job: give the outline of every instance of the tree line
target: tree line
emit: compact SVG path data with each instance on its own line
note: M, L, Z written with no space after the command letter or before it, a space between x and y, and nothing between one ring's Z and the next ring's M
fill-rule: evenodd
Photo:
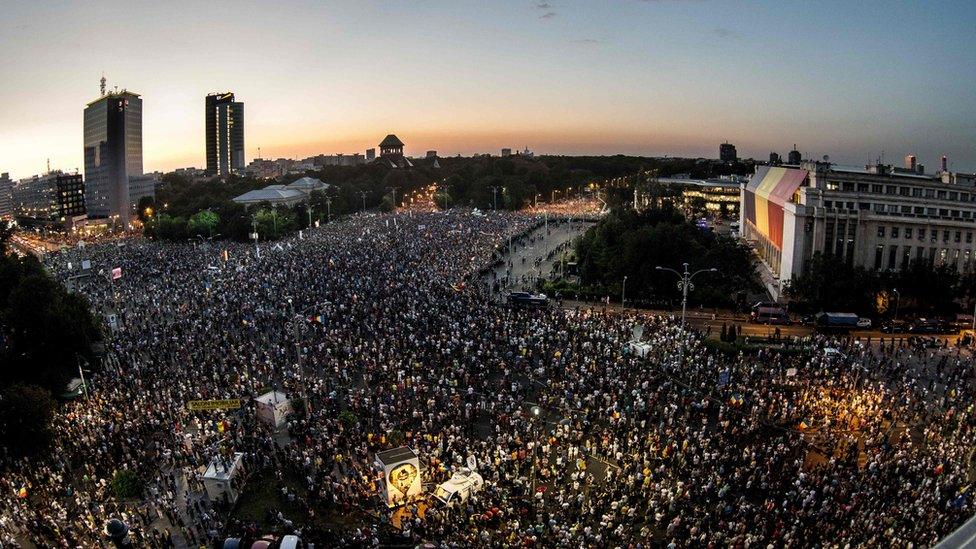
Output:
M292 174L274 181L245 176L230 176L224 179L193 180L174 173L164 175L154 198L144 198L137 204L138 214L148 237L175 241L200 238L222 238L245 241L256 228L261 239L275 239L318 222L365 209L390 210L394 204L403 205L418 191L436 185L435 204L441 208L461 207L517 210L533 204L583 195L588 184L599 183L652 170L662 176L688 172L694 177L710 177L732 171L738 173L748 169L746 164L738 167L692 159L654 158L625 156L577 157L562 156L502 157L483 156L437 158L439 167L434 167L433 159L415 159L412 169L391 168L379 162L356 166L327 166L301 174ZM234 197L274 183L287 184L305 175L317 178L330 185L326 192L313 192L308 203L285 207L262 204L247 208L232 201ZM625 186L606 187L604 196L625 203L630 195Z
M9 249L10 227L5 224L0 230L0 345L0 447L13 454L28 454L44 448L52 438L51 425L55 408L55 398L65 392L68 381L77 375L80 367L90 368L99 363L95 358L95 348L102 338L99 324L92 313L88 299L78 294L69 292L51 276L33 255L18 256Z
M639 301L651 305L674 305L680 302L681 295L676 274L655 268L661 266L683 271L682 263L688 262L690 271L715 268L716 272L702 273L693 280L694 289L689 292L689 303L725 307L734 306L744 298L744 294L761 290L755 274L751 253L744 245L691 223L668 202L640 213L628 208L617 208L588 231L576 242L574 253L578 262L580 293L595 297L608 296L617 301L625 290L627 302Z
M927 260L915 260L899 271L887 270L877 271L850 264L841 257L817 253L807 261L802 275L791 280L785 292L791 301L791 309L799 312L842 311L872 317L893 317L897 307L900 317L934 315L947 316L962 312L971 313L976 293L976 272L961 273L947 265L937 265Z

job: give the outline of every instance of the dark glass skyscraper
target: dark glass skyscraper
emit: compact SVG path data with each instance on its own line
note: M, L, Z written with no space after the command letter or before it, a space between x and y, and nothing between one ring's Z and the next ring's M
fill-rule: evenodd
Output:
M89 217L98 218L116 218L123 224L129 221L131 207L129 197L129 177L143 175L142 146L142 102L138 94L123 90L106 94L86 106L84 116L85 201Z
M207 95L205 103L205 135L207 168L207 173L214 175L225 175L243 170L245 166L244 151L244 107L243 102L235 102L234 93L229 92Z

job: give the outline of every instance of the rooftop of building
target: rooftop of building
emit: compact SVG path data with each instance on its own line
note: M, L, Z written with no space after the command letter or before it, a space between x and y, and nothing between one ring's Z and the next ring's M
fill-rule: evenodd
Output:
M139 94L123 89L122 90L106 92L105 94L90 102L86 104L86 107L93 105L101 101L106 99L117 98L140 98Z
M393 134L388 134L382 141L379 145L380 148L386 148L403 147L404 143L398 138Z

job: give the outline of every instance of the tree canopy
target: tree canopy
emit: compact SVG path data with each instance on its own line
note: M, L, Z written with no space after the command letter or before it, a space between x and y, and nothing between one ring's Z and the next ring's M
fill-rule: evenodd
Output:
M627 276L626 293L628 300L644 300L654 302L666 302L681 299L676 286L678 279L673 273L657 270L657 265L681 271L683 262L689 263L689 270L716 268L717 273L703 273L694 279L694 289L689 295L689 302L724 306L733 305L737 292L758 290L751 257L748 249L731 239L700 228L689 222L673 207L666 205L639 213L629 209L617 209L584 234L577 243L575 252L578 259L581 284L585 288L618 297L623 289L623 278Z

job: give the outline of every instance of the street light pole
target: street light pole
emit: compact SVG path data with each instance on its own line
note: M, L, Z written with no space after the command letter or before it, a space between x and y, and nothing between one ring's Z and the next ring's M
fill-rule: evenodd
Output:
M327 222L331 222L331 197L327 196L326 198L327 210Z
M299 370L302 379L301 384L301 394L309 416L312 411L312 405L307 396L307 385L308 381L306 377L301 346L301 337L298 322L299 318L295 313L294 305L291 298L288 298L289 311L292 319L292 326L295 340L295 344Z
M689 264L687 262L683 263L684 271L680 272L674 269L660 266L655 266L656 270L667 271L674 273L680 278L679 287L682 291L682 305L681 328L684 329L686 321L686 312L688 292L693 289L692 280L696 275L705 272L717 272L717 268L710 268L698 270L693 273L689 272L688 268Z
M492 186L491 188L493 192L493 205L492 209L497 211L497 192L500 188L496 186Z
M621 304L622 310L625 309L625 294L627 278L626 274L623 278L622 291L621 300Z
M892 289L896 296L896 304L893 322L892 325L892 333L894 333L895 327L897 323L899 311L900 299L900 292L896 289Z
M366 191L360 191L361 197L362 195L363 206L362 211L365 212L366 206Z

